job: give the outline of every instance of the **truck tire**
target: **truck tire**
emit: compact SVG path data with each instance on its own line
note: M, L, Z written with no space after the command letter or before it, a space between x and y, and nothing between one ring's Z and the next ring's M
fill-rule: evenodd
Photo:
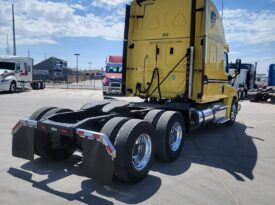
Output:
M39 90L42 89L42 82L40 80L38 83L38 88Z
M231 105L230 112L230 120L225 123L226 126L233 126L235 124L236 118L238 111L238 101L234 98Z
M35 140L35 146L38 152L41 157L52 161L59 161L64 160L68 158L74 153L74 149L72 148L70 144L66 144L63 146L59 148L52 148L52 142L51 137L43 132L38 130L37 133ZM55 108L51 110L50 110L44 114L41 118L42 119L44 119L54 114L71 111L72 110L60 108Z
M119 131L114 143L115 148L117 152L117 155L114 162L115 166L115 174L118 179L122 181L133 183L140 181L147 176L149 172L153 162L155 153L154 148L152 136L153 136L153 130L151 125L147 122L142 120L136 119L132 119L127 122L123 125Z
M100 109L104 106L110 103L110 100L98 100L100 101L95 101L87 103L80 108L80 110L85 110L90 111Z
M34 120L37 121L41 119L44 114L51 110L55 108L56 107L43 107L39 109L34 112L29 118L30 120ZM35 154L40 156L40 154L37 150L35 143L36 139L39 134L39 132L35 131L34 134L34 152Z
M245 91L243 89L241 92L241 100L244 100L245 98Z
M128 101L120 100L112 100L112 101L104 106L102 110L104 110L102 111L106 113L115 112L124 112L128 111L128 107L129 103Z
M42 89L45 89L45 81L42 81Z
M72 112L74 110L63 108L55 108L53 109L52 109L45 113L41 118L41 119L45 119L51 116L52 115L62 113L68 112Z
M182 150L184 143L183 135L185 131L185 126L184 119L181 113L173 111L165 111L161 116L157 124L155 131L155 136L156 152L157 158L165 162L170 162L176 160L179 156Z
M16 89L17 89L16 86L16 82L14 81L12 81L10 85L9 93L10 92L11 93L15 93Z
M44 114L51 110L57 108L55 107L43 107L39 109L34 112L29 118L31 120L35 120L37 121L41 119Z
M33 90L36 90L37 88L37 82L33 82Z
M123 125L124 124L129 120L129 118L123 117L116 117L114 118L113 118L106 123L105 124L101 130L101 133L103 133L108 136L108 137L113 145L115 140L115 139L120 129Z
M161 116L165 111L164 110L154 109L150 111L149 111L144 118L144 120L148 122L152 125L154 131L155 129L157 124Z

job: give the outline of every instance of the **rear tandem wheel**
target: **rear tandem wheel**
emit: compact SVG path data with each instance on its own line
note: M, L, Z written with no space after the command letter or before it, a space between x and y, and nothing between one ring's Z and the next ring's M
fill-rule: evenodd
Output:
M115 174L118 179L122 181L134 183L140 181L147 176L151 168L154 158L155 152L153 142L153 130L151 125L147 122L142 120L137 119L133 119L128 121L123 125L119 131L117 136L115 139L114 146L117 152L117 155L114 162L115 166Z
M179 156L182 150L184 144L184 140L185 126L184 119L181 113L173 111L165 111L161 116L156 126L155 131L156 152L156 156L161 160L166 162L170 162L176 160Z
M53 143L52 137L49 135L41 131L37 130L35 134L35 148L41 157L49 160L56 161L64 160L70 157L74 152L74 150L71 145L69 141L63 141L60 145L59 147L52 147ZM52 115L60 113L69 112L73 110L61 108L52 108L43 114L40 119L44 119L51 116ZM62 136L60 136L60 140L62 140Z

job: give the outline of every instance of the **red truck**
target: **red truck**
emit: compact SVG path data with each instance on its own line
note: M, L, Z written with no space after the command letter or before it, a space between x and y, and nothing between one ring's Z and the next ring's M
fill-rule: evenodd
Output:
M122 56L117 56L110 55L107 59L105 71L105 74L103 78L103 93L104 95L113 94L118 94L118 95L122 94Z

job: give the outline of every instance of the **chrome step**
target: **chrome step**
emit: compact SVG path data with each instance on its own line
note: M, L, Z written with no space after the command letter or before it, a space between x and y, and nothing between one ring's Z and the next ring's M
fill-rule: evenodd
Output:
M231 120L227 118L223 118L225 119L222 119L216 122L218 124L223 124Z

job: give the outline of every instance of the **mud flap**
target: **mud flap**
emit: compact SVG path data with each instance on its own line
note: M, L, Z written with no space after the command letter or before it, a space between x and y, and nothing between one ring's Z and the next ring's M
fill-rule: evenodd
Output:
M29 160L33 160L34 158L34 135L35 129L31 127L23 126L22 125L14 134L13 132L12 145L12 154L13 156Z
M106 150L105 146L101 143L95 140L83 139L82 143L83 153L83 165L82 167L84 175L95 180L102 184L108 184L112 183L114 170L114 162L111 157Z

